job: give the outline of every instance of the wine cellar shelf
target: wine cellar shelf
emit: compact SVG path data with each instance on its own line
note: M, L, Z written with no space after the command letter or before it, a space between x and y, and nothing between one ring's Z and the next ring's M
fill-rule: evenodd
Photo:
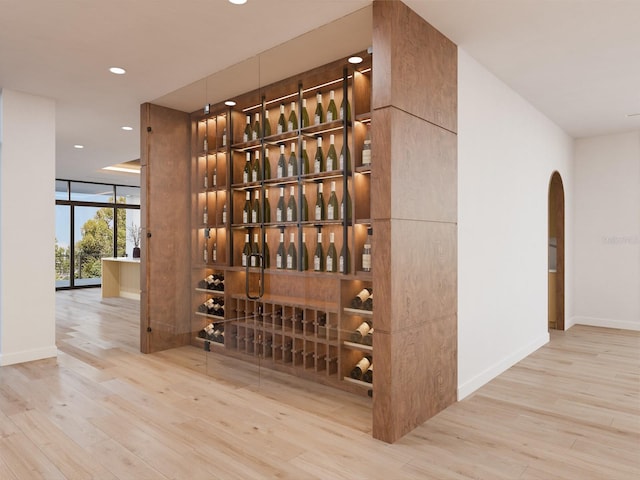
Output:
M370 261L371 225L370 195L371 175L371 56L363 52L364 62L356 67L340 61L234 98L236 106L210 105L192 114L192 145L191 194L193 314L190 327L194 344L210 352L252 361L259 359L262 365L364 395L372 395L372 331L358 339L358 329L369 329L373 322L372 297L373 278ZM366 296L370 297L367 311L361 308ZM356 373L367 362L369 372Z

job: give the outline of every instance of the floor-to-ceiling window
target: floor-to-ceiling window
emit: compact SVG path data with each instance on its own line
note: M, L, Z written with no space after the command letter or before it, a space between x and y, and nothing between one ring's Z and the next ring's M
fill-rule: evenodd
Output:
M101 259L105 257L132 256L134 247L138 246L140 222L140 187L62 180L56 180L56 238L55 242L56 280L56 288L75 288L101 285Z

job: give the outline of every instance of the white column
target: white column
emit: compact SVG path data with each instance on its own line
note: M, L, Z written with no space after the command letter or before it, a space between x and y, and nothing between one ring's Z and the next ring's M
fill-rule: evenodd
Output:
M0 366L57 356L55 341L55 266L54 251L55 229L55 105L53 100L2 88L0 94Z

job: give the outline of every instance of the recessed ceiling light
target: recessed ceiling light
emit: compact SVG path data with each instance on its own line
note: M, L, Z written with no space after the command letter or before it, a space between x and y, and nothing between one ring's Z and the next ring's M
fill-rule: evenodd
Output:
M348 62L352 64L358 64L362 62L363 61L362 57L358 56L351 56L350 58L349 56Z
M227 106L230 106L231 107L236 105L236 102L231 100L228 100L223 103Z
M126 70L120 67L111 67L110 66L109 71L114 74L121 75L126 73Z
M80 144L76 144L75 143L74 148L79 149L83 149L84 147L85 146Z
M127 126L122 126L121 129L127 131L132 131L133 129L133 127Z
M229 0L230 3L237 5L241 5L246 3L248 1L246 0Z

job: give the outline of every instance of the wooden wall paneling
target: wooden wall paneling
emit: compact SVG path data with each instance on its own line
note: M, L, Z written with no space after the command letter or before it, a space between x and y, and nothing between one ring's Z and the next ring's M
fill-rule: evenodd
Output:
M190 261L191 228L190 197L190 149L191 139L189 114L146 103L141 105L141 192L143 200L141 207L143 233L141 259L141 352L149 353L189 343L191 310Z

